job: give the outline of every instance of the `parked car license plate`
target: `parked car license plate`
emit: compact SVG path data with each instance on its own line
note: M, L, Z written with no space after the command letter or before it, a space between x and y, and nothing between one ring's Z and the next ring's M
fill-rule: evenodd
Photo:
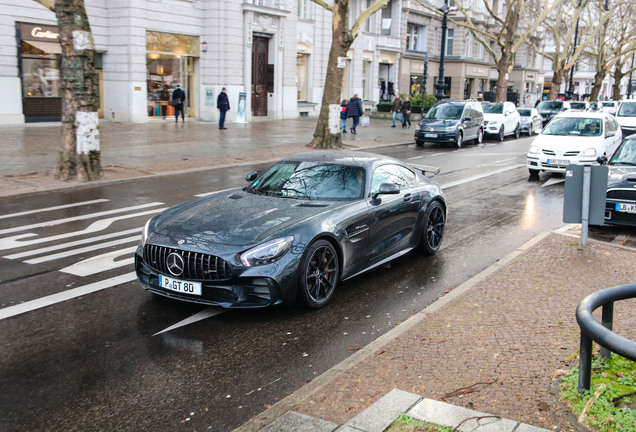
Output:
M195 282L185 281L168 277L159 274L159 285L163 288L173 291L189 294L196 295L201 295L201 282Z
M438 136L438 134L434 133L425 133L424 136L430 138L437 138Z
M615 211L628 213L632 213L636 214L636 204L632 203L616 203L615 206Z
M569 160L555 159L548 159L547 162L548 165L561 165L561 166L565 165L566 166L570 164Z

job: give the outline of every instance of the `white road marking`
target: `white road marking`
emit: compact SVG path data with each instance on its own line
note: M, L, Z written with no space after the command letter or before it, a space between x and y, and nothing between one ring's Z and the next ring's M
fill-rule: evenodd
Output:
M0 235L6 234L38 228L54 226L66 223L95 218L120 213L156 206L165 204L160 202L155 202L151 203L143 204L140 205L116 209L100 212L87 214L74 217L42 222L34 224L4 229L5 230L0 230Z
M467 183L489 177L495 175L503 173L511 170L527 166L524 164L515 164L517 165L512 165L508 167L471 177L441 185L442 189L446 189Z
M565 182L565 178L557 178L551 177L550 179L545 182L542 186L543 187L549 186L562 183Z
M153 335L154 336L194 323L223 313L227 311L220 307L211 306L203 310L198 313L191 316L165 329L158 332Z
M67 257L110 247L133 242L139 243L141 237L137 236L133 236L112 241L84 247L54 254L26 260L24 262L28 264L37 264Z
M228 188L228 189L211 192L203 193L199 194L195 194L194 196L199 197L203 197L218 193L220 193L235 189L236 189L235 187L233 188Z
M9 214L0 215L0 219L16 217L42 212L54 211L55 210L70 208L78 206L87 205L104 202L111 201L107 199L97 199L95 200L87 201L70 204L51 207L32 210Z
M134 246L98 255L71 265L60 270L62 272L83 277L95 274L134 263L134 257L130 257L126 259L115 261L115 259L125 255L132 254L136 250L137 246Z
M125 274L83 286L68 290L55 294L43 297L16 305L0 309L0 320L26 313L31 311L49 306L68 300L92 293L126 283L130 282L136 279L136 272L130 272Z
M28 251L5 256L2 258L11 259L19 259L31 256L39 255L45 253L73 247L81 245L99 242L118 237L141 232L142 227L132 229L113 233L100 236L92 237L71 242L58 244L43 248L30 250Z
M88 227L82 230L43 238L39 238L31 240L23 240L37 235L33 233L20 234L16 236L0 239L0 250L3 250L15 248L53 241L96 232L106 229L114 222L120 220L137 217L160 212L168 208L160 208L142 212L119 216L100 220L93 223Z

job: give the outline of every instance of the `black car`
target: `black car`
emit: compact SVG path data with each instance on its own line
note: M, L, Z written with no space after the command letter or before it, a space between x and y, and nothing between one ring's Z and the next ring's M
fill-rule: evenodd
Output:
M636 226L636 136L630 136L622 142L613 155L607 162L609 169L607 194L606 199L605 222L609 224Z
M565 101L560 101L557 100L553 101L541 101L536 107L539 113L543 119L543 127L555 116L559 113L568 109L570 109L570 103Z
M456 101L448 100L438 102L423 116L416 128L414 137L417 146L423 146L425 142L444 143L453 144L461 148L464 141L473 140L479 145L483 140L484 129L483 110L481 104L476 101Z
M170 208L150 219L144 227L141 243L135 254L135 266L138 279L144 288L154 293L182 300L231 308L256 308L290 303L298 298L309 308L320 308L330 300L338 283L378 266L418 248L426 255L432 255L441 247L448 206L439 185L424 174L435 170L405 164L398 160L370 153L343 151L316 151L286 158L274 164L261 174L249 173L246 179L251 183L246 187L220 192Z

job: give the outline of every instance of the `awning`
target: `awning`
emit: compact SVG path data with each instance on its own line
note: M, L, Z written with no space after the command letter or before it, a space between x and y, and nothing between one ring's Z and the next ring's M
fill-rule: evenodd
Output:
M24 42L46 53L51 54L61 54L61 47L60 43L56 42L51 42L33 41L29 40Z

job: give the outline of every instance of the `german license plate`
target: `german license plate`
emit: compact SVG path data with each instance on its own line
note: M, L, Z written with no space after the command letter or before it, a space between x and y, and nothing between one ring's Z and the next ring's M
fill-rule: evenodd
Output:
M615 211L619 212L630 213L636 214L636 204L634 203L616 203L615 206Z
M555 165L566 166L570 164L569 160L555 159L548 159L547 162L548 165Z
M201 295L201 282L195 282L185 281L161 275L159 275L159 285L163 288L176 292L194 295Z
M438 134L434 133L425 133L424 136L430 138L437 138L438 136Z

